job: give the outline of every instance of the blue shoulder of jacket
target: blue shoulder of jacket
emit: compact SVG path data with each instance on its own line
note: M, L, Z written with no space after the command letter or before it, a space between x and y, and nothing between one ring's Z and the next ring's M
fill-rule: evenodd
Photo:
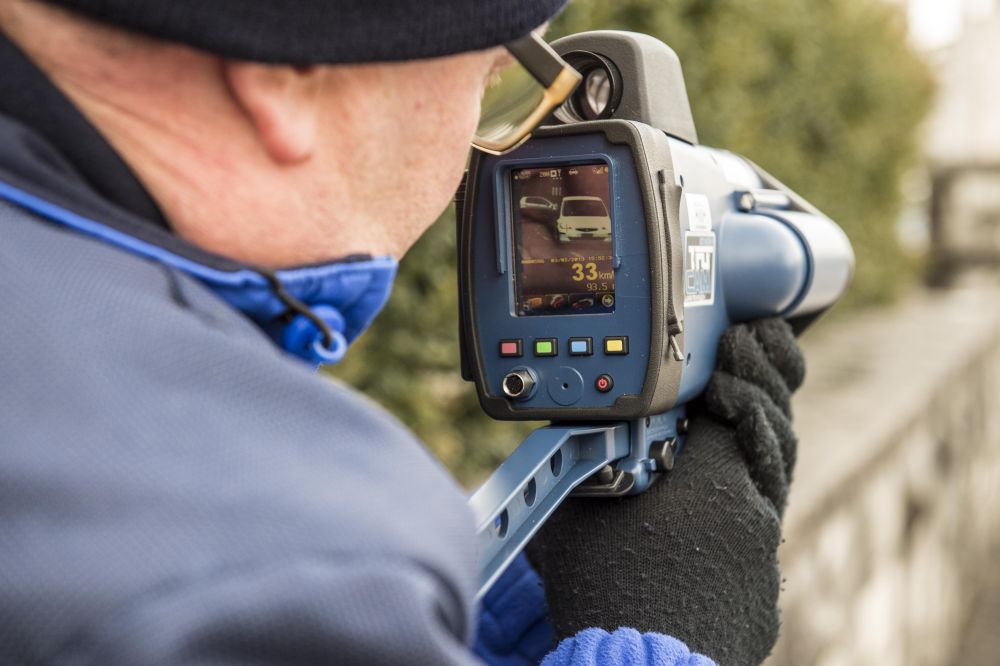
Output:
M0 202L0 377L0 439L3 443L2 472L0 504L16 514L17 528L0 539L0 568L12 572L0 593L0 621L20 627L17 648L28 661L50 661L55 647L94 629L117 631L136 609L157 610L175 598L160 591L197 590L189 606L169 616L178 621L178 650L189 637L216 660L251 652L263 636L301 635L301 642L271 642L269 650L304 644L322 647L327 662L338 654L409 655L419 663L467 663L475 574L473 527L462 490L402 425L355 392L318 377L302 363L279 351L255 325L189 275L46 222L25 210ZM269 588L270 572L278 572L299 587ZM150 663L118 654L94 663ZM297 621L291 634L283 622L298 613L317 622ZM225 635L203 630L237 618ZM233 598L228 580L247 582ZM158 611L154 622L161 637L166 630ZM13 659L0 645L2 664ZM144 636L128 631L132 644ZM378 630L358 632L359 623Z

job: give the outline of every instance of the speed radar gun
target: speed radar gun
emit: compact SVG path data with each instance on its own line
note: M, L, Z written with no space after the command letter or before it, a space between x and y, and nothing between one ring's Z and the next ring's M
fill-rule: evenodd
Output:
M584 76L579 88L530 139L513 152L499 156L475 152L458 203L463 377L475 384L483 410L494 419L552 422L533 432L469 500L478 521L482 595L567 496L612 497L639 494L671 470L685 443L685 405L704 390L715 367L716 348L723 332L734 323L780 315L800 332L842 295L853 273L854 258L848 238L835 223L750 161L733 154L699 145L678 57L667 45L647 35L601 30L556 40L552 47Z

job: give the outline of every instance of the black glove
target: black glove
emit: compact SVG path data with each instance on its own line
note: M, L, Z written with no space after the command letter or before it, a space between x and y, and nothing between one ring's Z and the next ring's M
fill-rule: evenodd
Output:
M776 550L781 540L781 522L797 446L790 424L790 394L803 382L804 362L787 323L773 319L732 327L720 341L717 368L701 402L691 406L690 431L675 468L643 495L620 499L572 499L564 503L529 546L528 554L544 581L551 619L560 640L590 626L610 631L623 627L671 635L724 666L761 663L774 646L779 624L777 602L780 584Z

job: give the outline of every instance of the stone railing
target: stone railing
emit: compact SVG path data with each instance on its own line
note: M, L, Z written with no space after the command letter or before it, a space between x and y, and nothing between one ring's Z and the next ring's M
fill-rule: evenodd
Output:
M1000 525L1000 289L990 285L919 294L897 307L833 320L802 340L810 363L807 380L794 405L800 448L781 557L784 577L782 635L768 666L912 665L951 664L963 646L977 593L997 566Z

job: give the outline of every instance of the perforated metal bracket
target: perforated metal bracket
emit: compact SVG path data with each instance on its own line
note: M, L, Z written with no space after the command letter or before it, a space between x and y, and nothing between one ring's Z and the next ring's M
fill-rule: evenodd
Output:
M469 503L476 518L480 563L479 598L484 594L563 500L583 481L610 463L627 456L630 450L629 425L624 422L606 426L550 426L534 431L519 447L471 497Z

